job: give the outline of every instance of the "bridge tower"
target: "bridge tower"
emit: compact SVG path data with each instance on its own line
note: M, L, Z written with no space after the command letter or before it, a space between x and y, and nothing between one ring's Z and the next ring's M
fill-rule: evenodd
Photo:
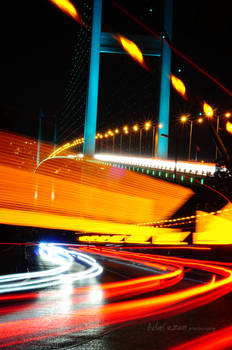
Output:
M168 143L169 121L170 95L170 83L171 61L171 50L168 44L172 36L172 11L173 0L165 0L164 13L164 28L165 32L162 38L162 42L152 36L126 36L135 42L141 49L143 55L156 56L161 57L160 103L159 106L159 123L162 124L162 129L157 129L156 141L157 151L156 157L161 158L168 158ZM123 50L110 33L101 32L102 10L102 0L94 0L93 9L91 44L89 77L84 132L84 155L92 157L95 152L95 140L97 120L98 98L99 70L100 58L100 53L118 53L123 54L127 53ZM163 138L162 134L167 136Z

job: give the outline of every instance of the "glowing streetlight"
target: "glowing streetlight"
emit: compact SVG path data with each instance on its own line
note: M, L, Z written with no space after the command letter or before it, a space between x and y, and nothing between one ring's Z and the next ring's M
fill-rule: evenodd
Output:
M185 115L184 115L180 117L181 124L182 122L183 124L188 122L189 119L190 123L190 127L189 138L188 157L188 160L190 160L191 156L192 140L192 136L193 124L194 120ZM198 118L197 120L198 124L201 124L203 122L203 118Z
M134 125L133 127L133 131L137 132L139 129L138 125Z
M188 119L187 116L184 115L180 117L180 121L183 123L187 122Z
M149 130L149 129L151 126L151 122L146 122L144 126L145 128L145 130Z
M114 149L115 139L114 138L115 136L114 132L111 131L110 136L112 136L112 150L114 153Z
M124 132L128 131L128 126L124 126L123 128Z
M225 115L226 118L230 118L231 117L231 113L230 112L226 112Z
M115 129L114 133L115 131L115 134L117 134L119 133L119 129Z

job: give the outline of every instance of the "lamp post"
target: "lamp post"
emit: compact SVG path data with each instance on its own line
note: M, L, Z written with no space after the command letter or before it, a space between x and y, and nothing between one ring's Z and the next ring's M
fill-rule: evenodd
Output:
M147 132L151 127L152 126L150 121L146 122L145 121L144 128Z
M155 134L156 127L153 125L152 128L152 158L154 155L154 148Z
M123 132L126 134L128 134L128 126L124 126L123 129L120 134L120 154L122 151L122 142L123 138L122 140Z
M219 133L219 124L220 122L219 115L217 115L216 124L216 130L217 136ZM218 155L218 148L216 144L215 158L217 161Z
M183 115L182 117L181 115L180 121L184 124L188 122L189 119L190 121L190 127L189 138L188 155L188 160L192 159L191 158L192 139L193 124L194 120L192 117L190 120L189 116ZM199 118L198 117L197 121L200 125L203 121L203 118Z
M130 155L131 147L131 130L129 133L129 153Z
M128 133L130 137L130 135L130 134L127 126L124 127L124 132L127 136ZM130 152L130 138L129 139L129 146L128 144L129 148L128 146Z
M113 137L112 142L112 152L114 152L115 139L115 135L113 132L112 139Z
M105 133L104 136L106 140L107 138L108 140L108 133ZM108 144L107 140L106 141L106 148L105 146L106 150L107 152L108 150Z
M139 130L139 126L137 124L133 126L132 129L135 133L136 132Z
M122 131L120 134L120 154L122 151Z
M119 133L119 129L116 128L114 131L114 135L116 135L116 137ZM113 149L113 151L114 151L114 150Z
M99 134L100 143L99 141L100 144L99 145L100 152L101 151L103 150L103 135L101 134Z
M114 132L110 131L112 130L110 128L107 133L109 137L112 137L112 150L114 153Z
M139 153L141 156L141 152L142 138L142 126L139 130Z
M189 161L191 157L191 153L192 139L192 134L193 124L193 120L191 120L190 123L190 128L189 143L188 158Z
M216 127L216 132L218 136L219 133L220 117L219 115L218 115L217 114ZM231 117L231 113L230 112L226 112L224 115L227 119ZM217 161L218 153L218 148L216 145L216 149L215 158Z
M153 128L152 131L152 156L155 157L153 156L157 157L157 153L158 139L158 129L162 129L163 125L161 123L157 125L153 125L152 128Z

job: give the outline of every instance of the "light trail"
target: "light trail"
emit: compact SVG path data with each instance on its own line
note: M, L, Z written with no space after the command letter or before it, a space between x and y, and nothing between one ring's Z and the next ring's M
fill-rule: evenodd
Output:
M131 19L143 28L149 33L162 42L163 42L167 43L171 50L176 54L187 62L197 70L205 76L212 81L229 95L232 96L232 91L229 90L212 75L206 71L179 50L170 43L170 41L165 38L164 39L151 28L142 21L137 17L124 8L123 6L114 0L112 0L112 5L114 6Z
M0 156L1 160L0 173L0 186L2 190L0 194L0 223L26 225L37 226L42 223L43 227L51 228L53 224L56 229L58 221L60 228L83 231L101 233L104 225L104 232L120 231L120 227L114 227L121 224L131 225L154 220L154 215L157 220L166 218L173 214L194 192L175 184L167 183L151 178L142 177L137 174L81 159L80 161L64 158L51 159L43 163L35 174L31 159L36 153L36 144L28 145L28 139L16 135L12 136L2 132L0 140ZM81 203L81 205L73 205L73 203ZM136 210L137 216L133 215ZM108 231L110 225L112 230ZM134 227L135 231L140 229Z
M30 272L6 275L0 276L0 294L39 289L47 287L56 286L64 283L65 279L71 283L75 281L95 277L102 273L103 269L93 258L79 252L72 252L66 249L54 246L53 244L40 244L39 251L41 258L54 264L60 266L49 270L34 272ZM86 264L91 267L86 270L74 273L71 273L64 275L71 267L74 260L73 257L82 264Z
M102 162L113 161L136 164L137 157L123 157L108 155L102 155L101 161L92 162L79 158L75 160L61 157L50 159L42 164L36 173L34 173L31 158L36 152L36 145L30 139L14 135L13 142L10 134L1 132L0 153L2 164L0 168L0 185L1 189L0 198L0 223L6 224L70 230L105 235L104 237L95 237L96 240L121 241L120 236L123 231L127 243L158 244L184 244L188 233L170 228L153 227L153 225L163 226L178 223L181 219L183 224L195 219L201 228L201 219L206 215L214 214L220 216L219 211L212 213L204 213L171 220L167 219L175 212L189 199L193 192L182 186L138 174L119 168L103 164ZM228 220L222 221L225 233L217 239L217 231L211 229L209 236L214 238L207 237L207 229L202 230L194 235L194 243L218 244L223 243L231 243L229 232L231 228ZM159 166L164 169L168 167L168 163L162 164L162 160L157 160L146 158L138 159L139 165L145 167ZM192 164L200 171L210 174L210 164L201 164L207 168L201 169L199 164ZM81 239L88 241L88 236ZM107 235L116 235L119 237L111 237ZM187 167L190 163L182 163ZM73 205L73 203L81 203L81 205ZM232 209L228 207L223 212ZM193 167L189 171L195 172ZM160 164L151 163L156 161ZM229 200L224 196L224 200ZM174 164L169 166L173 168ZM187 171L187 168L181 171Z
M162 289L170 285L170 283L181 281L183 276L183 268L191 269L202 270L212 274L212 278L204 283L190 288L183 287L179 290L151 297L144 297L134 300L113 302L113 303L90 307L83 307L79 310L68 311L63 314L57 314L48 318L43 317L12 321L0 324L0 338L4 346L16 345L27 341L29 342L43 339L54 336L67 334L81 330L104 326L108 326L150 316L160 317L173 315L182 312L195 308L210 302L231 291L232 287L232 271L224 266L219 266L212 262L207 262L178 258L148 255L140 253L128 252L115 250L108 248L91 248L85 247L82 251L95 254L104 257L139 263L158 269L163 272L155 276L140 278L132 280L120 282L116 282L96 287L103 291L103 298L128 297L139 293L151 292L153 283L154 290L161 287ZM77 289L77 295L81 290L85 293L89 290L85 288ZM80 295L73 301L75 302L81 302ZM22 336L26 336L22 341L18 339Z
M104 154L95 154L94 158L101 161L117 163L135 166L139 166L154 169L158 169L168 171L168 170L191 174L195 174L203 176L214 176L216 169L216 165L212 163L189 162L165 160L159 159L140 157L123 156L110 154Z
M178 78L172 74L171 74L170 78L172 85L179 94L185 99L187 99L186 94L186 88L183 82Z
M67 0L48 0L56 6L62 11L72 18L78 23L86 27L86 26L81 19L80 15L71 1Z
M212 333L197 338L180 345L171 348L168 350L188 350L186 349L195 350L203 349L206 350L214 350L231 349L232 343L232 326L231 326L223 328L217 331L211 332Z
M132 41L125 37L121 35L113 35L113 36L122 46L125 51L136 61L140 64L143 68L148 70L148 67L147 67L143 57L143 55L141 51L137 45Z

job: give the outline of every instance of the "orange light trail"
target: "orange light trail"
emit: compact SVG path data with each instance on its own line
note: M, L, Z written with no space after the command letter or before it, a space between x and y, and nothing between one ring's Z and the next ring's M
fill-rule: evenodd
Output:
M114 6L122 12L131 19L138 24L148 32L158 39L163 42L166 42L172 51L187 62L197 70L204 75L218 86L229 95L232 96L232 92L228 89L213 76L202 68L192 60L175 47L168 41L164 39L151 28L142 21L139 18L132 14L128 11L120 4L113 0L112 5Z
M205 102L203 103L203 107L204 115L205 113L206 117L211 118L213 117L214 113L213 109L210 105Z
M78 23L85 26L82 21L79 14L73 4L68 0L48 0L56 6L62 11L71 17Z
M162 275L154 276L119 282L103 285L103 291L107 289L109 293L106 297L115 297L124 293L127 298L129 290L132 294L131 295L137 294L136 285L138 281L138 288L143 295L147 286L149 293L151 290L151 278L155 278L157 281L166 280L164 285L154 283L154 288L167 287L172 279L170 276L181 279L183 267L193 269L203 270L212 273L212 277L208 282L189 288L183 288L180 290L156 296L141 298L134 300L113 302L113 303L90 307L83 306L80 310L75 310L70 313L52 315L48 318L43 316L35 318L5 322L0 324L0 331L1 347L39 340L55 336L103 326L107 326L150 316L163 317L164 315L169 316L195 308L210 302L231 291L232 287L232 271L224 266L215 265L214 262L208 262L179 258L165 257L129 252L120 252L107 248L81 248L81 250L90 253L107 257L145 264L165 271ZM81 300L78 295L76 302ZM165 270L170 268L170 273ZM215 275L220 276L220 278L215 278ZM25 337L19 340L18 337ZM86 291L85 287L81 290Z
M184 84L180 79L176 77L175 77L172 73L170 77L172 85L181 96L186 99L186 88Z
M166 224L171 221L166 218L171 216L192 194L191 190L178 185L147 177L121 169L95 163L81 159L77 160L69 159L51 159L43 163L38 170L34 173L37 143L31 139L1 132L1 150L0 183L2 191L0 195L0 222L6 224L64 229L88 233L102 234L106 236L91 236L96 241L103 241L149 244L173 244L177 245L184 244L188 233L169 228L152 227L154 223ZM198 229L194 237L195 243L226 244L232 243L227 239L231 230L230 223L224 220L224 237L220 236L216 240L218 232L214 229L209 236L214 237L214 241L206 239L207 229ZM183 218L173 219L172 224L181 220L189 222L193 217L199 220L206 215L212 215L203 213ZM51 145L41 144L41 154L51 151ZM226 207L221 213L215 212L218 218L224 213L231 212L230 207ZM89 241L89 237L83 235L82 240ZM72 206L78 202L82 206Z
M231 134L232 134L232 123L231 123L228 121L227 120L226 126L226 130Z
M144 177L137 174L81 159L77 160L69 159L53 158L43 163L35 174L34 169L36 154L36 148L37 144L17 135L11 136L2 132L0 144L1 173L0 184L2 191L0 195L0 219L1 223L19 225L61 228L80 231L102 233L111 233L115 234L121 231L137 234L150 234L158 232L158 228L133 226L145 221L150 221L155 217L162 219L171 215L192 195L192 191L175 184L166 184L160 180ZM73 203L81 203L81 205L73 205ZM40 149L43 151L43 144Z
M132 41L121 35L114 35L114 38L121 44L124 49L134 60L140 64L143 68L148 69L146 65L141 51L137 45Z

